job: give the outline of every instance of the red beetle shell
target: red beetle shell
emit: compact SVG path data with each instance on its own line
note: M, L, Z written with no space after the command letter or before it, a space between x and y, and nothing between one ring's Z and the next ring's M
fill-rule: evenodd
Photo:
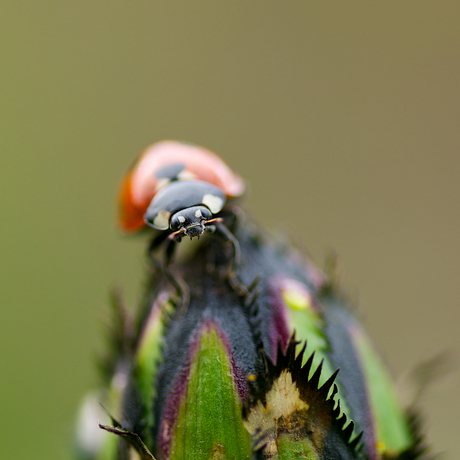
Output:
M168 165L183 164L185 168L182 175L189 179L201 180L212 184L222 189L227 197L237 197L243 194L245 187L244 181L236 174L214 153L202 147L175 141L161 141L150 146L142 153L134 166L122 182L120 193L120 225L124 231L138 231L145 228L144 215L151 201L156 194L168 181L156 177L155 172Z

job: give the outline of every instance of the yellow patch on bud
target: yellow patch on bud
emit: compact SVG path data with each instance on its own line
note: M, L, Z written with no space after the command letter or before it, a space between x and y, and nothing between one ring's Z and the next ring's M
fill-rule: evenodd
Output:
M284 302L291 308L295 310L306 310L311 308L312 304L312 300L311 296L309 292L303 284L295 280L289 280L284 285L281 290L282 297Z
M270 457L277 454L277 447L276 436L280 425L285 426L289 424L294 415L300 412L304 413L309 410L309 405L305 402L301 400L299 390L293 381L291 373L287 371L283 371L275 382L266 396L266 403L265 407L260 400L256 406L252 408L245 423L246 428L250 434L259 433L264 435L263 443L268 442L264 452Z

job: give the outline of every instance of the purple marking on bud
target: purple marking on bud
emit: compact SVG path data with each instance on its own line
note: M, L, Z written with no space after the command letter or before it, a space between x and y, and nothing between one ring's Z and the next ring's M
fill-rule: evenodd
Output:
M237 367L231 350L231 346L227 337L221 326L213 319L206 319L197 329L189 343L189 348L190 352L188 358L180 371L176 377L175 382L169 395L168 395L160 424L158 439L159 457L168 460L171 441L177 419L180 404L187 391L188 385L188 381L191 365L196 356L197 351L200 345L201 336L213 328L217 331L219 337L228 355L232 371L233 379L239 396L243 402L248 394L248 386L245 371Z
M328 283L328 279L325 273L321 270L308 259L304 262L305 272L307 277L312 284L315 290L318 291L322 288Z
M289 329L286 311L286 305L282 297L282 289L286 279L285 277L276 276L269 281L268 288L268 293L272 314L269 321L270 351L270 358L276 363L278 343L281 343L284 350L285 350L291 335Z
M293 295L299 297L299 309L309 308L319 314L320 310L318 305L315 300L311 291L305 284L295 279L282 276L276 276L269 281L268 289L271 309L272 309L272 316L269 321L271 353L271 357L276 363L276 354L279 341L285 349L292 333L292 324L289 324L289 319L288 310L290 306L286 304L285 296Z
M316 291L318 291L322 288L329 283L327 275L312 262L309 258L305 257L305 254L301 252L292 252L289 256L290 261L293 266L302 267L305 275L309 282Z
M175 421L176 423L181 398L185 394L187 387L187 378L190 370L191 360L192 362L191 356L194 354L192 350L191 355L177 376L173 387L167 399L160 426L158 438L158 445L161 458L169 459L169 448L174 427ZM196 343L191 346L196 348Z

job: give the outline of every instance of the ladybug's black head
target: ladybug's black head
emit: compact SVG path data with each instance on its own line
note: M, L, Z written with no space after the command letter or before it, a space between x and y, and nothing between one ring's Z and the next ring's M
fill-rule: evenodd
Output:
M189 236L191 240L196 235L199 239L206 229L206 224L212 217L211 211L206 206L200 205L202 206L195 206L187 208L177 212L171 217L170 224L170 228L175 232L181 231L185 235Z

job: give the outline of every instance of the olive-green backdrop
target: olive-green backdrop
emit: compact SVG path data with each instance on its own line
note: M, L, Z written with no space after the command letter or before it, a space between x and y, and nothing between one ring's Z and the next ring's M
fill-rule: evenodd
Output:
M446 348L459 355L460 202L460 1L387 1L382 2L238 1L2 0L0 8L0 109L1 209L0 458L68 460L73 418L83 394L98 383L94 358L102 348L101 334L109 288L121 286L130 305L139 298L145 263L142 257L143 241L122 236L115 227L115 201L119 180L142 147L166 137L203 144L222 155L251 184L246 206L267 228L284 230L305 247L320 266L331 248L340 255L344 286L358 303L360 314L396 376ZM458 458L460 385L455 361L452 373L428 392L422 402L429 440L451 460Z

